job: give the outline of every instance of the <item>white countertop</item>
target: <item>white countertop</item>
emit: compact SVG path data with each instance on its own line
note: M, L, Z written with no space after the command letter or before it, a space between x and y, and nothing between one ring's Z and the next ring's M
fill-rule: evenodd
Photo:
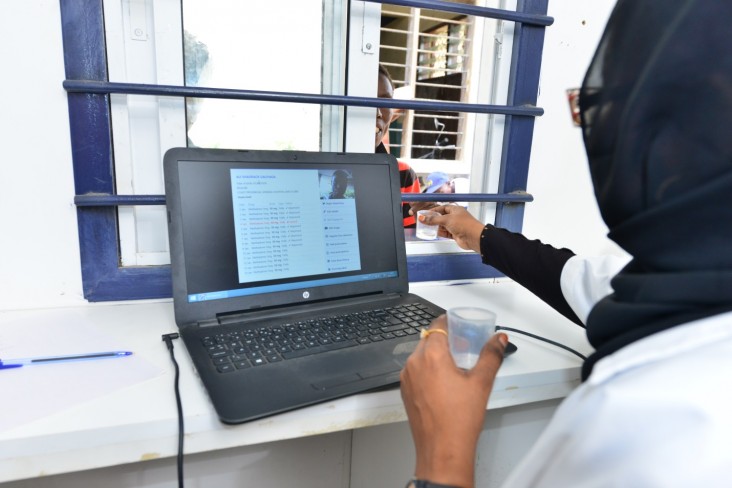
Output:
M45 416L0 429L0 482L103 467L173 456L177 454L177 416L173 384L174 368L160 335L175 331L172 300L115 304L93 304L81 307L48 310L0 312L0 335L4 326L35 323L39 317L54 317L61 324L80 319L129 348L146 372L143 379L89 399L61 407ZM185 421L185 453L202 452L404 421L406 417L398 389L358 395L236 426L220 424L182 343L179 339L175 344L175 354L181 369L180 382ZM499 324L532 332L562 343L585 354L591 351L583 330L561 316L524 289L509 280L483 280L465 284L445 283L416 283L410 290L445 308L462 305L482 306L496 311ZM508 334L519 350L503 363L488 408L500 408L566 396L579 382L581 360L570 353L525 336ZM46 401L53 408L53 398L44 398L42 390L36 398L13 401L15 391L2 391L0 415L10 415L26 401Z

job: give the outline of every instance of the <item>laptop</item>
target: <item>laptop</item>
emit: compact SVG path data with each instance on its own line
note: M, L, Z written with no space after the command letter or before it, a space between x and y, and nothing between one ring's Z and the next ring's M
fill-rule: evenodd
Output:
M409 292L397 161L391 155L317 152L173 148L164 155L164 167L175 317L180 334L221 421L233 425L358 393L396 386L404 363L419 339L419 331L444 310Z

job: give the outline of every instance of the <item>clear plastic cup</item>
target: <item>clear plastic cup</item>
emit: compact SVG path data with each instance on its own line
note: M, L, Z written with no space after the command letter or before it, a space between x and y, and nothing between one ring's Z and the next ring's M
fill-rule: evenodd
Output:
M455 307L447 310L448 332L448 339L450 351L457 366L467 370L473 368L477 361L483 347L495 331L496 319L496 314L488 310L476 307Z
M420 221L419 216L423 215L427 216L432 215L437 216L441 215L437 212L429 210L421 210L417 212L416 227L416 237L420 239L427 240L433 240L437 239L438 229L439 225L428 225Z

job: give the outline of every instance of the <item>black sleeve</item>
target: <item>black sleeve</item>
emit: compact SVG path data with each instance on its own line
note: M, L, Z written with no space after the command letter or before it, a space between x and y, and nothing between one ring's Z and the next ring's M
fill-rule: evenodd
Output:
M565 264L574 254L570 249L558 249L537 240L530 240L521 234L508 231L488 224L481 233L480 249L483 262L495 268L526 288L570 320L584 327L584 325L568 304L561 290L560 281L561 273Z

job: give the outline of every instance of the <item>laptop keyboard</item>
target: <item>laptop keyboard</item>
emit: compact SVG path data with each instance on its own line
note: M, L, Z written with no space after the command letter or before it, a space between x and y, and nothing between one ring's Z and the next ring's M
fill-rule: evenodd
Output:
M214 365L220 373L230 373L238 370L329 351L395 339L401 337L418 334L421 329L428 326L434 317L427 306L423 304L411 304L294 322L278 326L257 328L216 334L204 337L202 341Z

